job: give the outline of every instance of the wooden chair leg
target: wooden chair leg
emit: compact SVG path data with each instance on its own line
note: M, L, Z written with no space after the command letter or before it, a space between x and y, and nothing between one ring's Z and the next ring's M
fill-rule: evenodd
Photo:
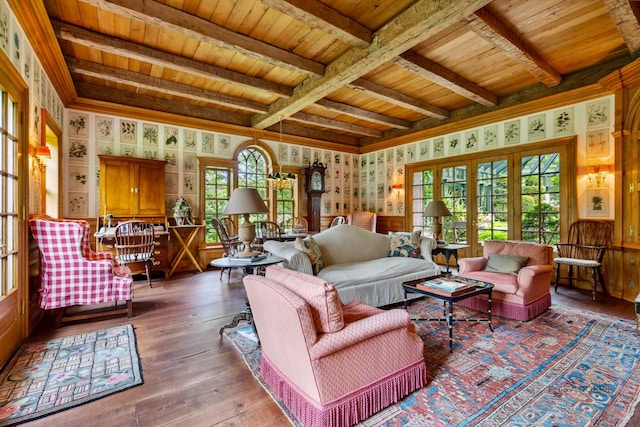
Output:
M560 270L561 266L560 264L556 264L555 282L554 291L557 292L557 288L559 283L560 275Z
M602 272L602 268L600 267L599 267L595 270L597 270L598 277L604 294L608 294L607 293L605 285L604 276Z
M151 282L151 267L150 265L151 261L147 261L146 263L145 261L145 268L147 279L148 284L150 288L152 287Z
M125 303L127 303L127 314L128 318L131 318L132 316L132 300L129 300Z
M64 315L65 309L65 308L54 309L54 327L55 329L59 328L62 324L62 320Z

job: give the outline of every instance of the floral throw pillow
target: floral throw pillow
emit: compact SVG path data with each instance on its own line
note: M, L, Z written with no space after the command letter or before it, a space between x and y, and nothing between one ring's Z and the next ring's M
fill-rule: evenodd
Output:
M323 268L323 260L321 251L315 240L312 236L308 236L305 238L297 237L294 244L295 248L305 253L309 258L313 268L314 275L317 275L319 271Z
M411 232L389 232L390 244L389 257L405 257L422 258L420 250L421 230Z

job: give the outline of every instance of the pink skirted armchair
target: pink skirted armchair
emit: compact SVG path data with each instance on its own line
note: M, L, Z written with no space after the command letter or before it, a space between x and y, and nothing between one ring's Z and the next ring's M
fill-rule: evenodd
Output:
M375 233L377 229L377 214L374 212L370 212L364 211L362 212L355 212L348 214L346 218L347 224L349 224Z
M487 240L483 244L483 257L463 258L458 261L458 276L489 282L495 285L492 295L492 313L498 316L525 321L533 318L547 310L551 304L550 286L553 269L553 248L547 245L518 241ZM487 310L486 295L480 295L457 302L458 304L479 310Z
M89 223L83 220L71 220L55 219L40 215L29 220L31 231L40 251L40 307L46 310L56 310L56 327L63 322L115 314L125 314L132 317L132 299L133 295L131 271L125 267L115 267L112 254L92 251L89 245ZM65 314L65 308L80 305L95 305L109 302L115 303L114 309L95 311L78 311L75 315ZM118 306L119 301L126 302L126 306Z
M274 393L305 426L350 426L374 414L425 384L426 374L422 339L414 332L415 327L406 311L401 309L383 310L368 306L358 300L343 306L334 287L317 277L277 266L267 267L266 277L251 275L243 279L262 348L261 376Z

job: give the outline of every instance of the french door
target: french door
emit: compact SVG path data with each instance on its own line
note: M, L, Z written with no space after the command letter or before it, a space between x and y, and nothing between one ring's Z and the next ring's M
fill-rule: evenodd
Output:
M24 210L23 182L19 180L19 176L25 176L25 145L21 139L24 132L20 118L24 116L24 110L26 89L22 88L18 89L7 76L16 72L0 66L0 366L5 362L24 337L27 314L21 308L25 307L26 295L26 236L24 214L19 213Z
M471 246L465 256L478 256L482 254L482 243L487 240L506 240L510 239L551 244L558 243L560 226L566 226L568 215L562 215L561 207L568 207L575 204L575 191L570 183L575 183L575 138L533 144L531 147L482 153L481 156L461 156L441 161L408 166L407 174L413 181L410 201L413 229L423 229L425 234L429 234L432 220L421 215L430 200L442 200L452 215L442 218L444 240L450 243L465 244Z

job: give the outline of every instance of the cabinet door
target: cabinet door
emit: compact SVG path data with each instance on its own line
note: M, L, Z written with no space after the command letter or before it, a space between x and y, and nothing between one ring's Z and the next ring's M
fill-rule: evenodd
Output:
M152 164L142 163L138 165L137 184L137 195L138 200L136 213L140 215L165 215L165 179L164 164Z
M101 197L104 202L101 206L104 210L103 214L111 214L115 216L130 215L133 206L135 206L137 197L135 193L135 187L133 175L134 171L130 164L126 162L105 162L101 170L101 188L103 191Z

